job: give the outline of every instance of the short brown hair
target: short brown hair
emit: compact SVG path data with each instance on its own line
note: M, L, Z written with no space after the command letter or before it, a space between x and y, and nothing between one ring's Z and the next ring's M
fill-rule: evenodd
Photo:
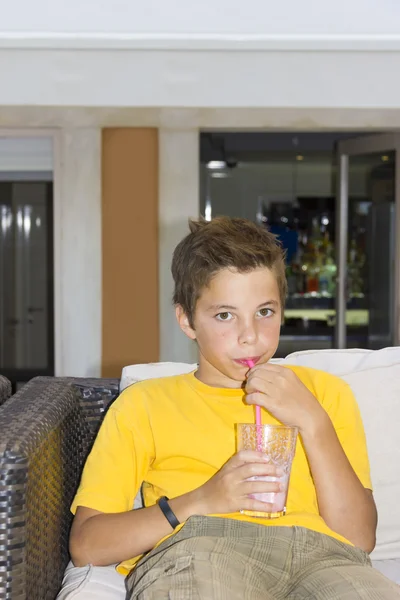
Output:
M283 312L287 291L287 284L285 272L285 254L275 235L268 231L265 227L243 218L233 218L225 216L219 216L210 221L202 219L194 220L189 220L190 233L176 246L173 256L171 270L175 285L173 300L175 305L181 305L192 328L196 304L203 288L207 287L215 274L226 268L233 268L242 273L261 267L267 267L275 274L279 290L281 306Z

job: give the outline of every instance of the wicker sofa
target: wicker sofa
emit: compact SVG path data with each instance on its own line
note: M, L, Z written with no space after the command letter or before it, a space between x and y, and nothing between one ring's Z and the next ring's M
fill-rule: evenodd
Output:
M0 375L0 407L11 395L11 383L4 376Z
M139 380L191 371L194 365L178 363L161 363L154 365L134 365L123 370L121 380L58 378L39 377L33 380L11 398L9 383L0 379L0 600L55 600L68 560L68 539L72 517L69 508L77 488L84 463L106 410L118 395L119 390ZM400 493L400 471L396 467L400 462L400 446L398 442L398 426L400 415L400 347L371 351L359 349L306 351L289 355L282 363L312 367L335 374L349 384L358 402L366 431L374 492L379 514L377 545L371 557L375 566L400 585L400 514L398 500Z
M69 508L76 490L84 463L102 419L108 407L118 395L119 380L36 377L9 399L11 388L5 378L0 381L0 600L54 600L60 588L64 570L68 562L68 538L72 518Z

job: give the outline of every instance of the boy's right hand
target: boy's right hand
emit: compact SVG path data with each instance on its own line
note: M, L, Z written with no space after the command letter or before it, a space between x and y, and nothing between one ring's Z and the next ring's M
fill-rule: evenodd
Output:
M257 493L265 493L278 492L285 488L279 482L257 481L245 481L254 476L263 476L282 477L283 471L268 462L266 455L259 452L246 450L237 453L210 479L194 492L201 514L226 514L244 510L268 512L272 509L272 504L253 499L249 495Z

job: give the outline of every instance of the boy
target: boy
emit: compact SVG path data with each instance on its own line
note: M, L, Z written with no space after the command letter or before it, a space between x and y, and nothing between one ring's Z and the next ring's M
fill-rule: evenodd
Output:
M367 554L374 548L377 517L372 494L364 432L357 406L348 385L333 376L307 368L272 365L268 362L277 349L286 293L284 255L270 232L246 220L220 217L210 222L190 222L190 233L177 245L172 262L177 320L183 332L198 343L199 363L196 373L142 382L126 389L108 411L83 472L82 480L71 510L76 513L69 542L74 567L117 565L118 572L127 575L128 599L283 599L400 599L400 589L372 568ZM297 425L300 435L293 464L285 516L275 519L257 519L241 514L241 510L267 511L269 506L249 497L256 492L279 492L280 482L248 480L251 476L280 475L261 453L235 451L235 422L254 422L253 404L262 405L263 423ZM142 483L146 509L132 511L134 498ZM87 598L84 591L71 593L74 599ZM249 370L247 360L256 364Z

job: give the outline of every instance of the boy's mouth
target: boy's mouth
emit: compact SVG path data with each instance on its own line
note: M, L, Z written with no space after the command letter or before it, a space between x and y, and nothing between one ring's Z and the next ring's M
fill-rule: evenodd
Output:
M259 361L261 357L259 356L255 356L257 357L249 357L242 359L234 359L234 361L238 364L240 364L249 368L248 362L251 361L255 364Z

